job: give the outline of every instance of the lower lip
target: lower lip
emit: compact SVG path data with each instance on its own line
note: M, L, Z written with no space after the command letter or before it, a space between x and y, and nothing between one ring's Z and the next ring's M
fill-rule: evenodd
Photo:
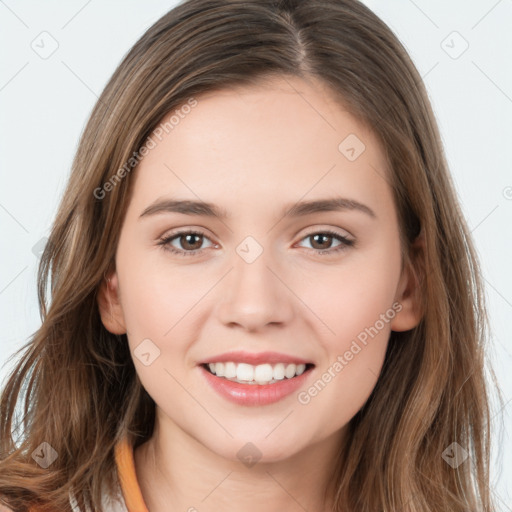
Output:
M271 404L283 399L298 390L305 382L311 372L311 368L307 370L302 374L291 379L284 379L273 384L260 385L256 384L243 384L225 379L221 377L217 377L201 366L200 368L207 381L216 392L223 397L239 405L253 406L266 405Z

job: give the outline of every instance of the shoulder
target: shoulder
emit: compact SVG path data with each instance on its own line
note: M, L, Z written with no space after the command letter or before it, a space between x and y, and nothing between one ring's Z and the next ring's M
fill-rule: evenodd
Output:
M0 503L0 512L13 512L13 510L5 506Z

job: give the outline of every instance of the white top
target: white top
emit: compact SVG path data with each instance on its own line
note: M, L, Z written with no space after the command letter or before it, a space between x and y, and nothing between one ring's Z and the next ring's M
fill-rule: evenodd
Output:
M102 512L129 512L125 502L120 488L118 488L117 493L114 497L110 495L104 490L102 494ZM73 512L83 512L78 505L76 499L70 491L70 502ZM91 512L90 508L86 506L85 512Z

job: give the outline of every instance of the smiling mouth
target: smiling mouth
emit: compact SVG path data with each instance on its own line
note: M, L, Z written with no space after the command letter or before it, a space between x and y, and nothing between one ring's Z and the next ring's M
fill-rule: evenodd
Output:
M238 363L226 361L227 362L207 363L200 365L206 370L213 375L220 378L241 384L260 385L274 384L288 380L291 380L309 371L315 366L311 363L303 364L284 363L251 365L246 363Z

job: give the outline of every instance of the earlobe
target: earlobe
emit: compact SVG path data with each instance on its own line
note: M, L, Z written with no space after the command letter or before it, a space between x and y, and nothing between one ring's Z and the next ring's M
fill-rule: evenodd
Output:
M395 299L401 306L400 310L393 319L391 323L391 329L394 331L406 331L414 328L419 324L423 316L422 284L424 271L424 260L425 240L422 232L413 243L399 282Z
M113 334L126 334L126 329L123 311L119 298L119 289L117 273L113 272L105 276L100 285L97 296L98 305L101 318L103 324L106 329Z

